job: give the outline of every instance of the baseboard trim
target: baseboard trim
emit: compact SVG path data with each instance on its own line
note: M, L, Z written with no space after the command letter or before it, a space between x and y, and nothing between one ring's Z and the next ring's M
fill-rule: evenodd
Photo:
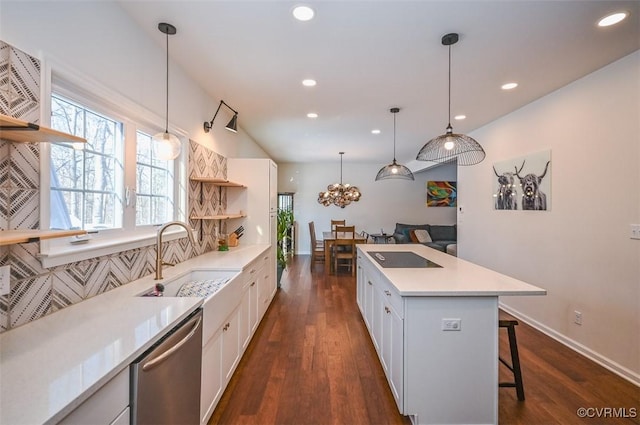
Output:
M640 387L640 375L608 358L592 350L578 342L559 333L553 329L522 313L500 302L499 307L508 313L548 336L561 343L569 348L593 361L635 385Z

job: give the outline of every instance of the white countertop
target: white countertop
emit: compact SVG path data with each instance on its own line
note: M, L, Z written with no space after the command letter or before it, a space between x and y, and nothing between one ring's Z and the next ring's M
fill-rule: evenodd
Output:
M126 367L164 334L202 304L202 298L171 297L145 298L135 296L154 286L153 274L17 328L0 334L0 424L10 425L56 423ZM192 270L216 269L221 270L241 270L268 249L270 245L254 245L234 248L227 252L210 252L163 270L164 281Z
M366 255L375 268L393 284L401 296L495 296L518 295L546 295L546 290L434 249L420 244L365 244L356 247ZM434 262L443 267L439 268L384 268L367 253L371 252L404 251L412 252Z

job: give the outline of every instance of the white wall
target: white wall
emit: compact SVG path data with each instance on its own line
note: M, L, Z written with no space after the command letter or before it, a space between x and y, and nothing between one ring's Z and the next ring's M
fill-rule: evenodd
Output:
M500 300L509 308L531 319L550 334L640 384L640 240L630 240L630 224L640 222L640 52L636 52L474 132L473 137L486 147L487 157L480 165L458 169L459 202L466 210L459 218L459 235L458 252L461 257L547 289L546 297L504 297ZM494 175L491 167L496 162L551 149L551 182L552 210L545 212L523 211L497 211L493 209ZM580 326L573 323L575 310L582 312L584 323Z
M165 111L166 79L165 69L166 51L165 35L157 31L157 38L152 38L130 18L117 3L100 1L83 2L73 1L2 1L0 17L0 39L42 60L53 68L53 72L77 74L82 78L96 83L126 98L157 116L157 124L164 130ZM242 129L242 118L239 119L239 132L235 135L223 129L231 117L230 112L223 108L216 120L213 131L207 134L203 129L203 122L211 120L220 99L211 99L175 64L171 63L169 78L170 103L169 108L170 127L176 127L187 133L191 139L226 157L269 157ZM169 49L171 53L172 37L179 37L181 28L177 27L178 33L169 37Z
M387 164L372 164L350 163L345 160L343 166L343 182L357 186L362 194L361 200L342 209L333 205L326 207L317 202L319 191L325 191L329 184L339 182L340 176L340 165L338 157L335 163L310 164L306 163L278 163L278 192L294 192L294 211L297 224L296 254L310 254L310 239L308 223L314 220L317 236L321 239L321 232L330 230L330 219L346 219L347 223L355 225L358 231L364 230L370 233L379 233L382 228L387 233L392 233L397 222L413 224L454 224L456 220L456 209L444 207L426 207L426 181L431 180L456 181L456 167L452 165L444 165L415 174L415 181L397 180L386 180L375 182L375 177L380 168Z

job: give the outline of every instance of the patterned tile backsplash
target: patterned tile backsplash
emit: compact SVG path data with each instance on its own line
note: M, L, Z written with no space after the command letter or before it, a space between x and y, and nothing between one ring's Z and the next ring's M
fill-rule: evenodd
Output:
M0 265L11 265L10 292L9 296L0 296L0 333L6 331L153 273L155 269L155 246L149 246L48 269L43 268L38 258L39 242L0 247ZM39 229L40 204L40 150L38 145L16 144L0 140L0 229ZM40 122L40 61L0 41L0 113L32 122ZM190 220L191 226L202 232L202 239L195 248L186 238L165 243L163 247L165 260L177 263L215 249L214 236L220 231L226 231L224 223L222 229L217 228L217 221L204 221ZM189 141L189 175L222 178L227 176L227 162L226 158L193 141ZM226 189L219 191L211 186L190 182L188 189L188 215L221 213L226 210ZM201 189L204 202L200 205Z

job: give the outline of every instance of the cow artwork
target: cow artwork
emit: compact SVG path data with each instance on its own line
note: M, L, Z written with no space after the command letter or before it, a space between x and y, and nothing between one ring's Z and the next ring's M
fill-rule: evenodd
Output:
M547 203L546 194L540 190L540 185L547 172L550 162L551 161L547 161L544 171L541 175L531 174L533 173L527 174L523 177L518 173L522 170L516 170L516 176L519 178L522 191L522 210L547 210Z
M498 190L495 196L495 209L502 210L517 210L517 193L515 181L516 179L516 174L521 171L524 166L525 162L524 160L519 171L516 167L516 172L505 172L499 175L494 165L493 170L498 179Z
M492 191L494 210L513 211L550 211L552 207L551 184L552 177L551 150L545 150L537 152L529 153L525 155L499 161L493 164Z

